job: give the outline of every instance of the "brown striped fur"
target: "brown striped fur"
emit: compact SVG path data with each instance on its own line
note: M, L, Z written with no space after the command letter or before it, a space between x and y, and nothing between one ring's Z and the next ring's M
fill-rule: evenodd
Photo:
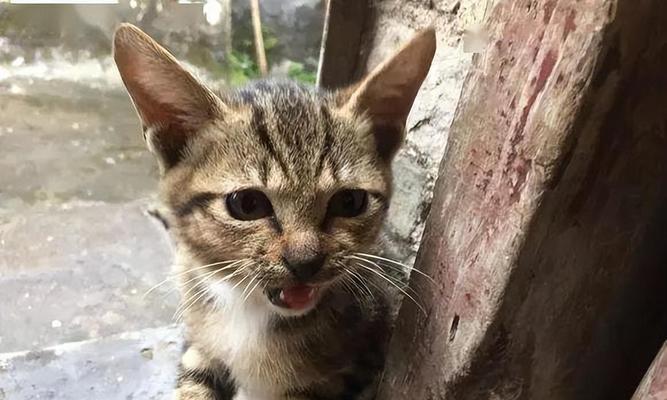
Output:
M168 52L135 27L124 24L115 32L114 56L124 82L142 120L144 134L161 167L160 196L164 206L163 217L174 240L182 297L182 314L187 326L187 345L174 398L184 400L370 399L384 359L384 345L389 335L391 295L387 278L374 264L349 258L356 252L374 253L391 196L391 161L403 139L405 120L433 56L436 41L432 30L424 31L357 85L334 93L285 81L262 81L217 95L200 84ZM306 282L319 288L311 308L298 311L274 305L270 295L272 290L305 283L301 277L289 272L285 254L298 259L319 256L324 260L321 269ZM230 194L250 187L260 191L271 201L272 215L254 220L233 219L225 202ZM364 190L368 195L367 206L358 217L330 217L331 196L345 189Z

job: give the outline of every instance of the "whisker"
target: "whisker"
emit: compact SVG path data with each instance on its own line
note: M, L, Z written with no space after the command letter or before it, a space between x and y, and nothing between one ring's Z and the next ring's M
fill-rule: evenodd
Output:
M184 286L188 283L196 280L200 280L200 281L183 294L181 297L186 298L188 294L204 281L217 273L221 271L221 269L217 269L209 272L203 275L197 276L183 283L182 286ZM239 267L239 269L231 274L227 276L220 279L220 282L226 281L236 275L242 267Z
M204 285L201 290L196 293L190 300L187 304L177 315L175 313L175 317L176 321L180 321L181 319L185 314L187 312L205 295L207 294L209 290L207 286Z
M251 276L246 274L243 278L232 287L232 291L237 287L249 277Z
M225 276L215 281L215 285L220 283L225 282L238 275L247 267L253 263L249 260L242 264L238 269L227 276ZM197 293L201 293L196 297L193 297L187 306L181 312L181 317L191 308L208 292L208 287L203 287L205 288ZM239 283L243 282L248 276L247 274ZM234 286L234 287L238 286L238 283Z
M193 268L188 269L184 271L178 272L174 274L171 275L173 276L179 276L194 271L214 266L225 264L234 263L239 261L248 260L246 257L245 259L229 260L222 261L204 265ZM176 267L183 267L185 266L177 265L173 265Z
M182 295L183 300L179 306L176 310L172 318L176 318L176 320L179 320L182 315L196 300L198 295L203 291L207 290L206 286L204 285L200 287L205 281L214 275L218 271L213 271L208 273L201 276L195 278L199 281L191 287L187 292ZM193 290L197 290L192 296L188 296ZM175 317L178 315L178 318Z
M361 289L365 289L368 294L369 294L371 298L374 298L374 295L366 283L360 275L354 271L341 264L342 268L352 277L352 282L357 282L361 285Z
M180 320L186 312L188 312L208 291L208 287L204 284L202 288L183 303L179 307L174 315L179 314L175 319ZM207 274L202 277L200 277L200 281L189 290L184 296L185 297L188 293L202 284L211 277L211 274ZM218 283L224 282L234 277L240 272L242 268L229 275L221 278L216 281ZM217 270L213 272L218 272Z
M218 265L229 263L235 263L242 260L228 260L226 261L218 262L205 265L194 268L189 269L175 274L169 274L166 279L153 286L149 289L143 294L142 298L146 297L155 290L168 282L173 281L177 277L181 276L194 271ZM231 265L227 266L231 268Z
M399 286L404 290L410 292L416 296L420 295L411 287L409 285L407 281L404 281L385 272L385 270L377 263L371 260L355 257L356 260L362 261L369 264L373 267L377 268L377 270L381 272L384 276L392 280L395 284Z
M402 267L410 272L415 272L429 279L432 283L436 283L434 279L429 275L425 273L414 267L411 267L407 265L391 259L375 255L364 253L357 252L353 254L363 257L375 259L393 264Z
M197 282L190 288L184 293L182 294L182 298L184 299L188 298L188 295L194 290L202 283L209 278L215 275L215 274L219 271L215 270L196 277L185 283L196 280Z
M245 286L241 294L241 297L244 297L246 293L250 287L256 280L254 275L250 275L251 279Z
M258 279L257 282L247 294L244 298L243 301L244 304L248 299L261 283L262 283L263 279Z
M362 280L358 281L351 277L350 281L351 285L357 290L359 294L358 296L364 305L368 305L373 304L375 297L371 290L368 288L368 284ZM364 294L368 291L369 295Z
M208 279L225 268L220 268L200 276L196 277L187 282L195 280L200 280L188 290L182 295L183 299L186 299L177 309L174 315L180 314L179 318L202 297L200 293L208 290L205 286L203 290L197 291L194 295L188 298L188 294L194 290ZM238 275L249 263L247 262L241 265L237 270L226 276L221 278L217 282L219 283L224 282Z
M354 284L352 279L346 274L340 281L341 285L353 296L353 298L361 303L365 303L367 299L366 300L364 295L359 291L358 287Z
M212 272L216 273L221 272L235 267L244 260L239 260L225 267L216 269L216 270ZM184 286L193 281L197 279L197 277L195 277L191 279L182 283L181 282L181 286Z
M385 288L381 287L376 284L374 280L370 279L365 279L365 278L362 273L366 271L357 271L351 270L358 278L359 281L362 282L369 292L373 293L370 289L369 284L378 291L383 293L385 292ZM387 277L391 278L390 276Z
M417 307L426 315L427 315L425 310L420 303L415 300L410 294L382 273L374 269L360 263L356 263L356 265L374 273L382 278L395 287L400 291L407 297L414 302ZM369 260L361 260L365 261L370 262ZM358 256L354 258L359 258ZM350 256L353 257L355 256Z

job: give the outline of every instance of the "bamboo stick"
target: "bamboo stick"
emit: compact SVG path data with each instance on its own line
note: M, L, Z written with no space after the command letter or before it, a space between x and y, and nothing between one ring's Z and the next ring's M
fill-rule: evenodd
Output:
M265 77L268 73L268 68L264 45L261 24L259 0L249 0L250 4L252 21L254 36L254 41L256 53L256 58L261 76Z

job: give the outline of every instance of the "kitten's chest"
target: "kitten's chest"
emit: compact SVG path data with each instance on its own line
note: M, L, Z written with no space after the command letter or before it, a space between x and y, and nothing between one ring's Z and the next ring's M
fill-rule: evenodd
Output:
M205 341L210 352L227 366L239 388L239 392L235 400L251 399L256 400L279 400L283 394L295 383L303 378L295 364L295 355L289 351L289 346L281 346L270 333L269 329L270 317L260 311L246 310L242 313L232 313L221 311L208 320L205 326Z

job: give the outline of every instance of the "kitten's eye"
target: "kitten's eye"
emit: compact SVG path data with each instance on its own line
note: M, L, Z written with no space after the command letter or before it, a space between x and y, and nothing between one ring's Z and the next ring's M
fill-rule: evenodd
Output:
M229 213L233 218L246 221L259 219L267 217L273 214L272 206L265 194L260 191L251 189L249 189L231 193L226 197L226 205Z
M346 189L338 192L330 199L328 207L328 216L343 217L349 218L358 216L366 210L368 202L368 194L366 191L358 189Z

